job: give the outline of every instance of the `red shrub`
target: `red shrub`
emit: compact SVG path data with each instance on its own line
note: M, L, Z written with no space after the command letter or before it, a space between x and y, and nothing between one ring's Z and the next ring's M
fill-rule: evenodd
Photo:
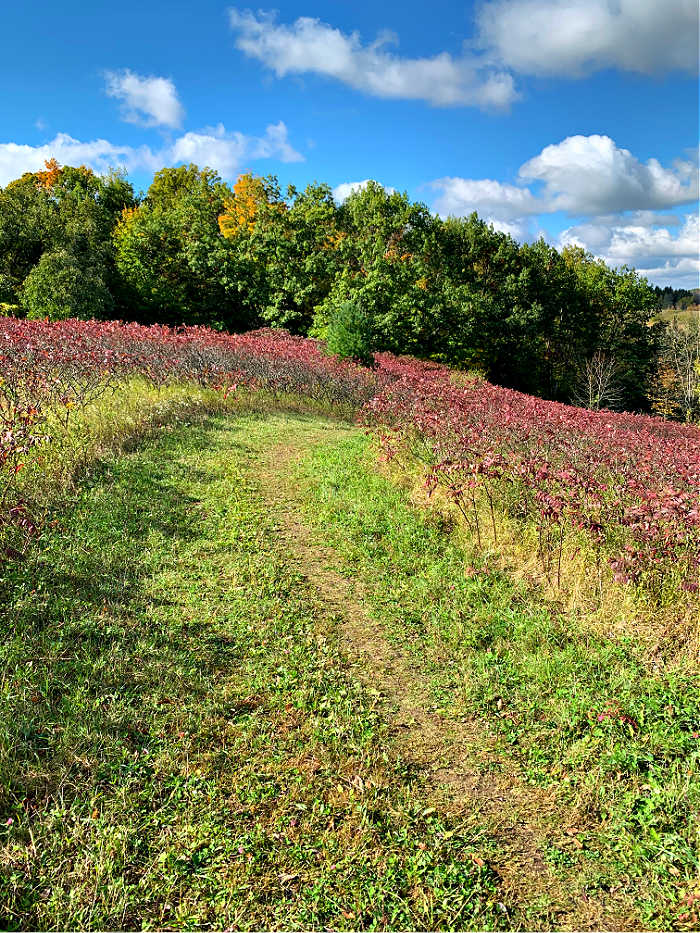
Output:
M448 368L381 355L379 367L397 380L364 408L366 421L392 430L384 433L384 444L389 456L398 441L410 441L427 463L427 487L444 486L481 537L475 496L478 489L493 507L494 498L509 502L513 511L538 522L541 553L546 566L557 553L560 561L563 532L566 525L586 530L594 544L606 554L618 583L630 582L643 576L657 583L670 568L680 568L684 590L697 591L700 562L700 428L664 421L658 418L608 412L594 412L521 394L475 379L458 386Z
M657 582L673 567L686 591L697 592L700 561L700 429L629 414L590 411L543 400L457 375L441 365L377 353L373 371L327 356L318 342L269 329L235 336L204 329L72 321L53 323L0 318L0 523L32 523L22 506L13 500L16 477L29 450L48 441L46 424L49 411L63 420L110 387L137 373L157 386L175 382L193 382L228 392L243 384L276 395L291 393L360 410L366 423L379 426L387 455L406 442L425 460L428 489L443 485L480 540L487 531L479 525L478 495L490 504L492 532L496 536L495 504L538 524L540 556L548 570L560 562L565 527L581 528L609 562L615 579L622 584L643 577Z

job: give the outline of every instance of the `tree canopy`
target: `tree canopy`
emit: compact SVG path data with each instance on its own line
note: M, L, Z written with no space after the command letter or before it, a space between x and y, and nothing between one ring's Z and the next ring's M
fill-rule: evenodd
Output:
M364 357L372 349L411 354L477 370L495 382L562 401L576 398L593 361L605 359L616 385L611 396L630 409L648 408L664 325L651 323L660 305L687 297L653 288L632 269L612 269L576 246L559 251L544 241L520 244L475 215L441 220L424 205L371 181L337 205L327 184L282 190L276 178L242 174L231 187L211 169L190 165L160 169L145 195L136 196L126 177L113 171L101 177L85 167L63 167L49 160L44 171L25 174L0 191L0 303L15 313L52 317L115 317L146 322L201 324L235 331L261 326L284 327L293 333L328 336L354 347L353 326Z

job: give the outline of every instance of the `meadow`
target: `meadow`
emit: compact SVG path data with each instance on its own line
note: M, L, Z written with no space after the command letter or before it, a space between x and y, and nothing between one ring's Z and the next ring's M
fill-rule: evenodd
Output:
M698 923L700 697L697 672L700 553L700 428L651 417L582 409L534 398L438 364L377 352L370 368L327 355L321 342L270 330L231 335L202 328L4 318L0 320L0 652L0 915L4 929L278 929L693 929Z

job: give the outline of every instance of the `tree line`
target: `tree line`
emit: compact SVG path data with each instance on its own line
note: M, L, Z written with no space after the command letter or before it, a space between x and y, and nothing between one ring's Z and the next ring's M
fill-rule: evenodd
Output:
M197 324L236 332L262 326L283 327L296 334L323 336L338 350L362 358L377 349L409 354L480 372L495 383L558 400L647 411L657 403L660 354L664 351L664 324L653 320L660 302L657 290L632 269L612 269L577 246L558 250L543 241L521 244L476 216L442 220L421 204L371 181L338 206L328 185L314 183L299 191L292 185L283 191L276 178L242 174L231 187L213 170L192 165L160 169L144 196L137 196L123 173L99 175L84 167L62 167L50 160L44 171L25 174L0 190L0 306L5 312L35 317L119 318L147 323Z
M655 286L654 290L657 296L658 308L661 310L685 310L696 304L700 304L700 289L675 289L670 286L663 287Z

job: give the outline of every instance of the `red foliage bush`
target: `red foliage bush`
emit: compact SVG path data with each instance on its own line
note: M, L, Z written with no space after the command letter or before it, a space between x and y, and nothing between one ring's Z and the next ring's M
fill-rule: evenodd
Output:
M315 341L294 337L284 332L265 330L239 335L222 334L203 328L180 328L69 320L54 323L0 318L0 524L19 526L29 533L35 530L24 504L16 501L16 479L30 450L50 441L48 424L57 420L65 426L72 413L97 399L101 394L132 376L144 377L155 386L192 382L229 393L241 384L275 395L293 393L332 405L338 404L357 409L380 390L383 376L328 356Z
M595 412L528 396L474 379L457 384L454 373L442 366L382 356L380 369L395 376L395 381L364 408L367 422L384 427L383 444L391 456L398 442L410 442L427 463L427 487L443 485L481 538L476 492L483 494L493 509L494 503L507 504L511 513L538 523L540 553L548 570L556 560L559 576L562 542L566 525L585 530L598 551L607 557L617 582L624 583L641 579L658 586L670 569L680 576L684 590L697 592L700 561L700 428L627 413Z
M671 569L688 592L697 592L700 563L700 429L631 414L590 411L543 400L461 376L440 365L378 353L373 371L326 355L320 343L269 329L235 336L204 329L71 321L53 323L2 318L0 322L0 523L19 523L34 528L25 508L13 498L18 473L30 449L48 441L48 414L61 420L130 376L139 375L157 386L178 382L192 382L228 393L240 385L278 395L290 393L360 411L364 422L379 427L386 452L390 457L400 444L409 444L425 460L428 489L443 485L480 540L488 531L481 527L477 497L484 497L491 509L491 533L497 535L496 506L538 526L540 555L547 570L560 569L565 528L583 529L599 554L608 560L615 580L622 583L643 579L657 585Z

